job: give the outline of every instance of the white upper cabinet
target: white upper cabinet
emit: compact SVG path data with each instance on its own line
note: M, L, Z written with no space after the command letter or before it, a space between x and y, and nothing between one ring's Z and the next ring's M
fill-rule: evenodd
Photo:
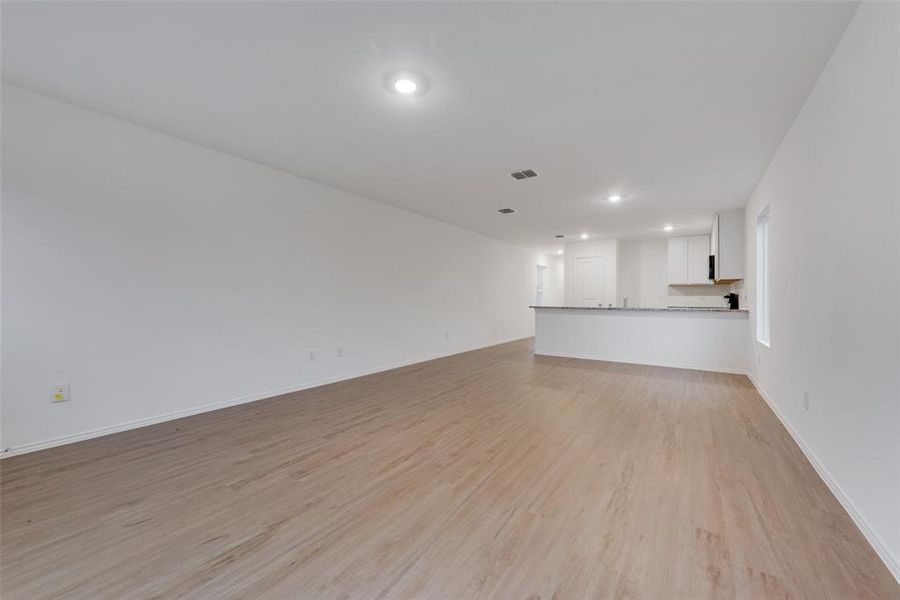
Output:
M711 283L708 277L708 265L710 250L710 236L692 236L671 238L668 242L668 285L695 285Z
M744 209L739 209L720 213L716 215L711 233L710 251L715 257L715 281L720 282L731 282L743 279L744 263Z

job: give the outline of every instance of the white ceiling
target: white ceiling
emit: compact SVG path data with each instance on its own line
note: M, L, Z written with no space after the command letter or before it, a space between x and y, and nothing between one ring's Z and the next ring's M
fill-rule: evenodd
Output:
M675 3L562 3L62 2L5 2L2 6L2 67L8 81L223 151L507 241L548 251L560 247L554 233L638 239L661 236L664 223L675 224L675 234L708 230L714 210L744 205L856 8L856 3L821 2ZM402 67L418 69L432 79L430 92L414 100L387 93L382 80L386 72ZM532 167L540 177L516 182L507 173ZM612 191L626 195L617 206L603 200ZM518 212L502 217L496 211L507 206Z

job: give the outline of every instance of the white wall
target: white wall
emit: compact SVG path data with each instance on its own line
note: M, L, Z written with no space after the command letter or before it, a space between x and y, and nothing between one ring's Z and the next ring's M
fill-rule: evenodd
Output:
M602 292L603 304L618 303L617 288L619 282L617 274L617 257L619 242L614 239L594 241L590 240L565 244L565 274L575 274L575 259L585 257L602 257ZM574 287L573 276L565 277L565 304L571 306L575 304L574 297Z
M620 306L626 296L629 300L629 306L640 307L665 307L668 294L668 248L666 239L657 239L653 240L624 241L619 244L619 265L621 286L618 291L617 302Z
M641 241L624 241L619 243L617 271L618 275L617 298L616 304L621 305L624 299L628 298L631 306L640 306L641 286Z
M450 353L532 335L535 267L545 256L305 180L20 89L3 86L2 343L2 430L5 447L26 449L201 410L214 404L242 401ZM50 405L50 387L59 382L71 383L71 402Z
M647 307L664 307L668 305L667 299L671 289L668 284L668 240L649 240L641 242L641 292L640 296L641 302L640 306Z
M841 499L898 578L900 558L900 4L863 2L753 195L746 211L746 275L744 292L749 298L755 333L755 232L757 215L767 204L771 206L771 350L751 339L751 372L756 382ZM810 392L810 409L803 410L801 391Z

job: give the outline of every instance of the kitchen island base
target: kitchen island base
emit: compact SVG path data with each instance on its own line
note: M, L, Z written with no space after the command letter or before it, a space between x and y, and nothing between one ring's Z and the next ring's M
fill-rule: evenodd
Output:
M749 320L747 311L737 310L631 309L614 309L570 307L533 307L535 311L535 354L542 355L744 374L747 369L747 353Z

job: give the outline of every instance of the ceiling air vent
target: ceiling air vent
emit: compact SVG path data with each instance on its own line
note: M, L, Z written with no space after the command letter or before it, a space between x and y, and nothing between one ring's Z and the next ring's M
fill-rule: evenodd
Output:
M555 234L554 237L558 239L563 238L566 236L563 234Z
M534 177L538 175L535 171L531 169L527 169L522 171L510 173L511 177L517 180L521 180Z
M514 209L508 208L503 208L498 210L499 213L504 215L514 213L515 211Z

